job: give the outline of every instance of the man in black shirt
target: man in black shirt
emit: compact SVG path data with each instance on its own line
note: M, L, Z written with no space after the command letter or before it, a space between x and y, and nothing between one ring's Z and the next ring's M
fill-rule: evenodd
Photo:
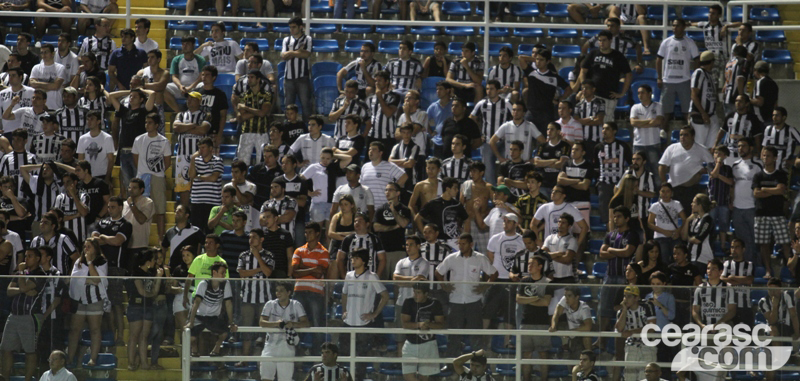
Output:
M498 171L497 185L505 185L511 190L513 197L512 201L528 193L528 186L525 177L528 173L535 171L535 166L529 161L524 161L521 157L522 151L525 149L523 141L516 140L511 142L509 150L510 154L510 160L507 160L500 164Z
M442 228L439 232L439 239L447 241L453 250L458 250L456 242L462 231L469 233L470 228L469 224L463 224L469 217L465 208L458 200L459 186L458 180L451 177L446 177L442 183L442 195L426 203L414 219L414 224L419 231L423 231L426 223L434 223Z
M273 208L267 208L260 216L260 224L264 230L265 236L263 248L273 253L275 264L271 278L276 279L286 278L290 276L289 268L295 248L295 243L290 232L282 228L278 222L279 212Z
M87 193L89 197L89 212L85 218L86 227L90 225L98 218L102 218L106 216L108 211L104 206L108 204L110 197L109 185L104 181L92 176L91 164L86 161L78 161L74 171L79 179L78 187L79 191Z
M753 97L751 103L754 107L756 115L758 116L762 123L768 124L771 120L774 109L777 104L779 91L778 85L769 75L770 68L768 62L760 61L754 65L754 76L756 80L753 92Z
M283 135L282 140L287 146L291 146L300 135L308 133L308 125L298 118L299 114L299 107L295 104L286 105L285 116L282 126Z
M281 166L284 173L282 177L285 182L285 195L297 201L297 205L298 209L295 218L295 231L293 236L295 240L295 247L302 246L305 242L304 232L305 216L308 210L309 202L308 192L310 191L311 186L310 182L298 174L296 171L298 163L297 158L293 155L287 155L283 157Z
M59 154L60 158L56 162L72 167L76 167L78 160L78 155L76 155L77 145L75 141L70 138L65 138L61 142Z
M383 245L386 255L388 264L385 269L390 273L383 279L391 279L389 275L393 272L398 261L406 256L404 245L405 243L405 231L406 227L413 218L410 209L405 205L400 202L400 196L402 189L397 183L391 182L385 186L385 192L388 202L381 206L376 212L373 227Z
M674 286L698 286L701 282L701 278L704 274L700 273L696 266L688 260L688 249L686 245L682 244L678 244L673 249L673 256L674 262L669 265L670 284ZM692 294L690 288L678 288L673 291L676 307L676 311L690 311ZM674 323L683 326L690 322L690 314L681 313L675 315Z
M597 38L601 47L591 51L583 61L581 65L581 71L577 83L582 83L584 79L592 79L596 87L596 96L604 100L606 105L605 110L605 122L613 121L617 100L622 97L628 92L632 79L632 72L629 63L624 54L611 49L612 32L605 30L598 33ZM619 78L624 75L624 84L619 92Z
M570 153L570 146L562 137L560 124L551 121L547 126L547 143L541 145L534 159L534 164L543 176L543 181L540 190L549 195L552 189L556 185L558 175L565 162L569 159Z
M228 96L221 90L213 85L218 75L217 67L210 65L203 67L200 76L203 86L199 91L202 96L201 109L210 119L211 126L207 134L214 139L214 145L218 151L222 141L222 132L227 119L228 103Z
M270 187L273 180L283 174L283 171L277 160L279 153L277 148L272 145L265 145L263 148L263 162L251 166L249 172L245 179L256 185L256 192L253 198L253 204L251 208L252 214L250 218L256 219L263 203L270 198Z
M200 253L200 248L205 240L205 235L200 228L194 226L190 224L191 206L185 206L178 204L175 208L175 226L168 229L161 242L162 249L164 253L169 253L168 261L170 268L175 269L183 262L181 251L185 246L191 246L196 257Z
M30 76L33 67L40 62L40 57L35 54L28 48L32 41L32 36L28 33L20 33L17 37L17 45L16 50L20 63L20 68L24 71L27 76ZM7 65L3 68L3 72L7 71ZM26 19L22 21L27 21Z
M119 149L118 153L120 164L120 184L129 184L131 179L137 176L137 164L133 159L132 147L136 137L146 133L145 126L146 114L156 111L153 90L141 89L117 91L109 95L108 99L116 111L116 117L120 122L112 125L111 134L115 144ZM128 107L122 104L120 99L130 94ZM127 198L126 186L121 186L120 191L120 197ZM115 129L115 125L120 126Z
M516 302L522 307L522 317L520 329L543 331L549 329L550 321L548 313L548 307L554 294L554 289L548 286L549 280L544 273L546 261L543 257L533 256L528 261L527 266L529 275L523 278L517 290ZM552 345L549 336L524 336L522 343L523 358L532 358L532 354L535 350L541 359L549 359L549 351ZM528 379L531 371L531 365L526 365L522 367L523 379ZM540 367L540 374L547 374L549 366L545 364Z
M536 52L532 57L520 56L520 66L528 79L527 102L528 111L525 116L526 120L533 122L543 136L549 123L557 120L556 109L559 101L567 99L573 91L568 82L550 68L551 64L552 53L547 48Z
M765 146L761 152L761 159L764 165L763 170L755 174L752 184L756 204L754 229L755 235L755 242L760 248L762 264L766 269L767 275L772 274L770 262L774 238L774 244L782 245L784 260L788 260L791 254L790 239L784 205L788 184L788 176L786 172L776 166L778 151L774 146Z
M585 142L576 142L572 145L570 158L562 167L561 171L558 175L557 184L563 186L566 192L566 201L577 208L588 222L590 214L590 190L591 182L595 175L594 167L591 162L585 156L587 152Z
M432 329L442 329L446 327L445 317L441 303L433 298L429 298L430 286L425 283L414 283L413 288L413 298L405 300L402 307L401 316L402 325L404 329L424 331ZM437 342L434 334L421 333L406 335L403 351L403 358L439 358ZM439 373L438 365L434 364L425 364L403 363L403 375L412 375L411 377L416 379L414 375L418 374L424 379Z
M481 147L482 141L479 127L475 121L468 117L465 99L457 98L452 101L452 109L453 117L445 120L441 132L443 147L443 156L439 158L443 160L452 156L451 141L456 134L461 134L466 136L469 140L469 145L464 151L469 157L473 148Z

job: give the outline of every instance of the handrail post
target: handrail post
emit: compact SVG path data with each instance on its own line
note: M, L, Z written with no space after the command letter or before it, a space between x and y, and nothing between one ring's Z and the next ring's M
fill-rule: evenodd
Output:
M490 56L489 52L490 40L490 23L491 17L490 4L490 0L484 0L484 34L483 38L484 52L484 73L488 74L490 69ZM498 6L503 6L503 3L498 3Z
M131 26L131 21L130 23L131 17L131 1L133 0L126 0L126 28L130 28Z
M190 381L191 375L191 337L189 328L184 328L181 332L181 337L182 343L181 347L182 357L182 381ZM128 4L129 4L131 0L128 0Z
M515 381L522 381L522 366L519 360L523 359L522 358L522 336L521 332L516 334L515 358L516 361L515 366L516 369L515 374ZM546 379L546 374L541 376Z
M310 30L312 19L311 11L310 9L310 5L311 1L306 0L308 1L304 1L303 6L306 17L305 20L306 29L305 32L306 34L310 34Z
M351 356L350 367L351 376L355 381L356 367L356 338L357 332L353 331L350 335L349 339L350 343L350 351L349 355Z

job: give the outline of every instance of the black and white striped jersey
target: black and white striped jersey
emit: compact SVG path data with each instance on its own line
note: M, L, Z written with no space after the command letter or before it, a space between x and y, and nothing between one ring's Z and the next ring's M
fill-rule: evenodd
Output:
M465 156L460 159L453 157L448 158L443 161L441 171L439 176L441 181L446 177L452 177L458 179L460 184L469 179L469 167L473 162L471 158Z
M310 76L310 67L308 59L298 58L293 58L286 60L285 73L285 80L297 79ZM301 50L312 51L312 38L307 35L303 34L298 38L291 36L286 37L283 39L282 52L294 51Z
M761 58L760 51L761 47L759 43L757 42L751 37L751 40L742 44L747 50L749 54L752 54L755 60L759 60ZM735 41L731 46L730 51L732 53L737 44ZM751 66L748 70L752 70Z
M86 132L86 115L88 110L78 105L75 107L71 108L64 105L54 113L58 119L60 128L59 129L59 134L71 139L77 143L81 135Z
M728 276L741 276L750 277L754 276L754 266L752 262L744 260L740 262L738 262L731 259L726 261L725 261L721 276L725 277ZM751 308L750 291L750 285L738 285L732 286L734 290L735 305L739 308Z
M725 81L723 93L723 103L728 104L734 104L736 98L739 94L736 85L737 78L744 77L747 81L747 62L746 58L741 58L733 57L726 63L724 75Z
M106 111L109 111L110 107L105 96L97 97L93 100L83 95L78 101L78 106L87 110L87 111L96 110L100 111L101 115L105 115Z
M523 74L519 66L511 64L506 68L504 68L499 64L490 69L487 79L487 81L492 79L500 81L501 88L507 86L513 89L518 89L514 87L514 83L521 83Z
M59 134L48 136L41 134L32 137L31 146L32 153L36 156L38 162L43 163L49 161L54 161L60 158L60 152L62 141L66 138Z
M45 274L51 276L51 279L49 279L45 282L45 286L42 295L42 306L41 313L45 313L47 310L53 303L56 297L61 297L62 288L64 285L60 279L61 273L56 267L51 265L49 270L45 271ZM48 318L55 318L56 311L54 310Z
M269 282L264 280L268 278L261 270L248 278L253 280L243 281L241 285L241 297L243 303L256 304L262 305L271 299L271 294ZM259 263L255 256L248 250L241 253L238 258L238 262L237 271L260 269ZM275 269L275 260L273 254L265 249L261 249L260 254L261 258L270 269Z
M636 176L636 172L629 168L626 173L638 178L638 182L637 189L641 192L656 192L656 186L655 174L648 169L644 170L641 176ZM649 210L653 200L651 198L638 195L636 204L631 209L632 216L636 215L640 219L645 220L649 217Z
M367 271L377 272L378 266L378 254L385 253L381 240L375 233L368 233L365 235L360 235L356 233L350 233L342 242L340 249L341 253L342 251L347 259L347 271L353 271L352 264L348 257L351 252L358 250L365 249L369 251L369 263L366 264Z
M636 46L636 42L620 33L612 37L611 42L611 49L619 52L623 54L626 54L628 50L633 48ZM589 51L599 47L599 41L597 36L593 36L588 40L589 46ZM632 6L635 4L618 4L623 7L628 5Z
M357 58L359 59L354 60L347 64L344 68L348 73L348 77L354 75L359 86L359 90L367 89L366 88L368 84L364 76L364 73L360 64L361 58ZM379 61L373 60L372 62L366 65L366 69L370 76L374 76L378 72L384 69L383 65Z
M293 210L299 213L297 201L289 196L285 196L280 199L271 198L263 203L260 212L263 213L268 209L273 208L277 210L280 216L284 215L288 211ZM288 223L280 224L280 227L288 231L293 237L295 232L295 222L296 218L292 218Z
M363 121L367 121L370 117L370 107L363 101L355 97L350 103L340 118L336 120L334 134L333 138L340 138L346 136L346 133L344 117L351 114L355 114L362 118ZM342 108L346 100L346 96L342 95L335 100L331 109L331 113L338 111Z
M728 59L727 40L721 33L722 28L726 23L720 20L718 24L714 25L707 21L698 22L696 26L702 29L704 37L704 45L706 49L713 52L717 55L717 59Z
M199 135L188 133L180 133L178 139L178 156L190 156L197 151L199 141L206 135ZM206 124L210 127L210 123L206 113L200 109L194 111L188 110L178 113L174 122L181 123L201 125Z
M741 135L745 137L755 137L763 134L763 126L756 114L751 111L746 114L740 114L735 111L728 115L724 123L722 123L720 128L727 133L724 144L726 144L731 154L730 157L734 159L740 158L737 145L738 140L732 138L731 135Z
M473 116L480 116L482 122L481 127L482 134L488 141L495 133L498 128L506 122L512 119L511 110L512 106L510 102L504 98L499 97L496 101L492 102L489 98L485 98L479 101L475 106L471 114ZM505 143L510 145L510 142ZM526 147L529 149L533 147Z
M62 192L60 184L56 181L54 181L49 185L38 175L30 175L30 182L29 184L33 194L34 206L33 216L35 221L39 221L43 215L49 211L54 206L57 196L61 194Z
M781 292L780 293L779 304L776 324L781 324L791 326L792 324L791 315L791 311L795 309L796 301L791 291L786 290ZM761 298L758 303L758 310L765 316L772 311L774 307L772 298L768 294L768 296Z
M618 139L616 139L610 143L602 142L598 143L594 150L595 156L595 163L599 169L599 176L598 181L608 184L617 184L628 167L631 163L632 156L631 149L628 144Z
M403 60L399 58L394 58L388 61L384 69L389 71L391 80L395 90L405 90L413 88L415 82L421 75L423 71L423 66L421 62L413 57L407 60Z
M588 119L596 117L601 114L605 115L605 102L598 97L594 97L590 102L585 99L577 104L573 112L573 117L581 119ZM583 140L585 141L598 142L602 140L602 125L583 125Z
M698 68L693 73L690 81L691 89L700 89L700 95L701 105L704 111L710 116L715 114L717 99L717 87L715 79L712 72L706 71L702 68ZM699 110L693 99L690 103L690 112L695 112L699 113Z
M233 298L231 283L227 281L220 282L218 288L213 288L212 279L204 279L198 283L195 294L195 298L201 298L201 302L199 308L197 309L196 316L208 316L221 317L224 302Z
M98 66L103 70L108 70L111 53L117 48L116 44L110 35L100 38L93 35L91 36L85 37L78 55L82 55L87 52L91 52L96 55Z
M795 151L800 143L800 133L797 129L784 123L783 128L779 129L774 125L767 126L764 130L762 143L762 147L767 146L773 146L777 148L778 154L776 164L777 168L783 168L783 164L785 160L795 157Z
M371 117L372 127L369 132L368 136L377 139L387 139L394 138L395 130L397 126L397 114L396 112L389 116L385 115L381 104L377 98L377 95L372 95L367 99L367 103ZM402 102L403 97L398 91L389 91L382 96L387 106L392 106L399 107Z
M393 147L390 153L390 159L400 159L407 160L412 159L420 161L420 156L424 154L420 151L420 147L411 140L407 145L402 140ZM408 177L406 184L406 188L413 189L417 175L416 170L417 166L410 168L403 168Z
M26 185L21 177L19 168L24 165L33 164L38 163L36 156L29 152L26 151L22 152L12 152L5 155L0 160L0 176L10 176L14 178L16 183L14 188L17 190L16 195L19 199L25 197L27 190Z
M308 376L305 381L317 380L314 375L319 372L323 373L322 374L322 378L318 381L340 381L344 376L347 381L352 381L352 377L348 369L341 365L337 364L335 366L329 367L321 363L313 366L310 371Z
M191 188L191 202L194 204L206 204L221 205L222 181L222 174L224 167L222 160L219 156L214 156L207 162L204 161L202 156L197 156L194 161L197 175L202 177L209 176L218 171L220 174L216 181L193 181Z
M727 312L728 305L735 304L735 298L731 288L721 281L716 285L712 285L707 280L694 290L693 306L699 306L701 318L704 324L717 324Z
M448 73L452 73L456 81L460 83L474 83L467 70L461 63L461 59L457 59L452 62L449 69ZM468 64L469 68L474 72L482 77L485 69L485 65L484 60L480 58L476 55Z
M428 277L428 279L434 279L434 273L435 269L452 251L449 245L438 240L432 243L430 242L423 242L420 246L420 254L430 265L431 272Z
M64 222L64 226L75 233L79 243L85 240L87 232L87 227L85 217L80 216L78 210L75 200L69 197L67 193L62 193L56 197L54 207L61 209L64 213L65 218ZM79 191L78 196L81 202L85 207L86 209L90 209L89 197L87 193ZM74 217L72 220L66 220L67 217Z
M647 324L656 322L655 307L652 302L653 301L647 301L640 301L637 306L628 309L626 315L625 330L635 330L643 328ZM629 345L639 343L641 342L641 338L628 337L625 343ZM617 311L617 318L619 319L622 311Z
M44 246L48 246L54 249L55 253L55 257L53 260L53 264L62 274L71 273L71 261L70 256L77 251L76 245L67 235L56 233L48 241L41 235L37 236L32 239L30 243L30 248L36 248Z

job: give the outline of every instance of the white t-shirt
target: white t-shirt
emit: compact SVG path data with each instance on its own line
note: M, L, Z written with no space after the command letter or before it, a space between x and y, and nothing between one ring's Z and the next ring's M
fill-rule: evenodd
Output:
M12 127L8 125L16 122L18 124L8 131L18 128L25 128L28 132L28 140L26 146L26 150L30 152L33 136L43 134L43 128L42 123L39 118L47 113L46 110L40 114L36 114L33 109L33 107L21 107L12 111L15 118L15 121L4 120L4 129Z
M418 123L424 128L417 135L412 136L412 140L416 145L420 147L420 152L426 152L426 148L428 137L427 130L429 119L427 112L419 109L414 113L410 117L412 123ZM404 112L398 119L397 126L401 126L406 123L408 119L407 115Z
M691 64L693 60L699 56L699 51L694 41L686 36L679 40L671 36L661 42L657 55L663 59L663 83L677 83L689 81L691 77Z
M506 235L504 231L490 237L487 246L487 251L494 253L493 264L498 273L498 279L509 279L509 274L515 263L516 255L525 248L521 234L516 233L511 236Z
M364 213L368 211L368 206L374 206L374 200L372 191L367 186L361 185L355 188L351 188L349 184L345 184L338 187L335 191L333 197L333 203L338 203L344 195L352 195L355 201L357 213Z
M91 164L92 171L92 175L96 177L106 175L108 160L107 154L111 153L115 153L113 139L110 134L102 131L97 137L92 137L90 132L81 135L78 142L76 152L79 154L84 154L84 159Z
M446 277L448 272L450 273L450 280L456 282L479 282L483 273L490 276L497 272L495 268L484 254L473 251L470 257L464 257L459 250L448 255L436 268L436 272ZM450 303L463 304L467 304L476 302L482 299L482 293L476 293L474 289L475 284L465 283L456 283L449 296Z
M134 43L135 47L142 50L146 52L146 53L151 51L152 50L158 50L159 48L159 44L154 40L150 38L147 39L144 43L140 42L138 38L136 38Z
M248 217L247 222L245 226L245 232L248 232L252 229L257 227L253 225L259 221L257 217L254 218L253 212L252 203L248 205L240 205L240 208L245 212ZM256 191L256 185L246 179L244 183L237 186L240 192L244 194L248 194L255 195ZM230 186L232 187L234 186L231 181L223 186L223 188Z
M763 167L762 163L751 158L750 160L738 159L732 166L732 170L734 181L733 207L739 209L748 209L755 208L755 201L753 193L752 184L755 175L762 171Z
M521 157L524 161L530 160L533 149L533 143L541 134L540 132L533 123L529 121L524 121L521 125L516 125L512 119L502 124L495 132L495 134L500 140L505 142L505 153L503 157L510 158L510 143L515 140L521 140L524 144L524 149L522 150Z
M241 58L236 64L235 75L245 75L249 72L248 63L247 59ZM260 70L265 76L274 73L274 70L272 65L268 60L264 60Z
M347 302L346 307L347 315L343 322L350 326L364 326L370 322L362 319L361 315L373 312L375 304L374 303L376 296L386 290L385 286L379 282L379 277L374 273L368 270L360 275L356 275L354 270L347 273L345 279L342 294L347 296ZM360 281L373 281L371 282L353 282L357 280Z
M78 57L73 51L69 51L65 57L61 57L59 53L58 48L55 48L54 61L64 66L65 72L67 76L66 82L67 81L71 80L72 77L78 73L78 69L80 65Z
M655 226L668 230L676 230L681 226L678 226L679 222L679 215L684 209L679 201L673 199L667 203L661 200L652 204L649 209L650 215L655 215ZM654 238L670 238L655 230L654 234ZM667 214L669 211L669 217Z
M30 78L49 83L53 83L60 78L66 82L68 79L64 66L58 63L54 63L48 66L41 62L33 67ZM62 89L47 91L47 99L46 104L48 109L54 110L59 108L63 105L62 96Z
M503 226L503 216L510 212L507 210L494 207L488 214L484 219L484 223L489 226L489 237L492 237L504 231ZM509 203L504 204L507 208L519 213L519 209Z
M581 326L585 320L592 318L591 313L591 308L584 301L579 301L579 305L577 309L573 310L571 309L566 301L566 297L562 297L558 304L560 306L562 306L568 322L568 327L571 331Z
M306 313L301 303L294 299L289 299L288 303L286 307L281 306L278 299L274 299L267 302L262 309L261 316L267 318L267 321L274 322L280 321L287 322L299 322L301 318L306 316ZM268 333L266 335L265 346L274 346L280 344L284 344L286 340L286 333Z
M3 45L0 45L0 68L2 68L6 64L11 53L12 53L9 48Z
M24 107L32 107L32 99L34 92L34 88L23 85L22 86L21 90L17 92L13 92L11 88L8 87L0 92L0 113L4 112L7 107L9 107L14 96L20 96L20 101L14 108L14 110ZM2 120L3 132L11 132L18 127L21 123L17 120L11 121L7 120Z
M172 154L171 143L162 135L158 134L152 138L146 133L136 137L132 149L132 153L139 155L137 166L137 176L148 174L159 177L164 177L166 169L165 162Z
M558 233L547 235L543 243L543 247L547 248L548 252L565 252L570 250L577 253L578 247L577 239L572 234L568 234L565 236L560 236ZM575 275L575 266L561 263L554 260L552 263L554 272L553 275L554 278L560 278L571 277ZM577 262L575 259L573 262Z
M569 122L565 123L562 117L555 122L560 123L563 138L572 142L580 141L584 140L582 125L574 118L570 118Z
M678 186L683 184L690 180L702 167L703 163L713 163L714 159L707 149L700 144L694 143L688 151L678 142L670 145L664 152L658 164L661 165L669 166L669 183L674 186Z
M234 73L236 69L237 58L235 58L243 53L239 45L239 43L232 40L224 40L219 42L214 41L211 46L206 46L200 54L207 59L208 64L216 66L220 73Z
M312 203L326 203L328 200L328 175L326 172L326 168L319 163L315 163L308 166L301 174L304 177L313 181L313 187L312 191L320 191L320 194L311 198ZM337 165L335 162L330 165Z
M431 265L425 258L420 255L418 258L412 261L408 256L397 262L394 272L397 275L415 277L413 276L421 275L427 278L431 275ZM405 300L413 298L413 289L410 284L407 283L408 287L399 287L396 305L400 308Z
M645 146L660 145L660 126L646 128L634 127L634 146ZM633 105L631 109L631 118L641 120L655 119L659 116L663 116L662 107L660 102L651 102L648 108L641 103Z
M231 282L224 282L224 288L213 289L211 284L212 280L210 279L203 279L198 284L194 298L200 297L202 299L195 316L220 316L224 305L225 301L232 298ZM195 320L195 325L200 324L199 318Z
M584 219L584 218L580 211L571 204L564 202L560 205L556 205L553 201L539 206L533 218L540 221L544 221L544 235L547 236L558 233L558 220L563 213L567 213L573 216L576 226L579 221Z

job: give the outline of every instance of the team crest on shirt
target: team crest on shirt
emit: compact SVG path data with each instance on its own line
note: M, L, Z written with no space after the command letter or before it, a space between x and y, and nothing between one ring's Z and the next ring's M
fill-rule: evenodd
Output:
M364 283L360 286L362 286L362 289L366 290L368 287L369 286L365 283Z
M376 173L376 177L381 178L382 176L382 174L380 173Z
M281 240L284 240L285 238L286 237L282 234L279 236Z
M420 266L416 265L414 266L413 267L413 271L415 272L419 272L419 267Z
M625 238L621 241L623 247L628 245L628 240L629 239Z

